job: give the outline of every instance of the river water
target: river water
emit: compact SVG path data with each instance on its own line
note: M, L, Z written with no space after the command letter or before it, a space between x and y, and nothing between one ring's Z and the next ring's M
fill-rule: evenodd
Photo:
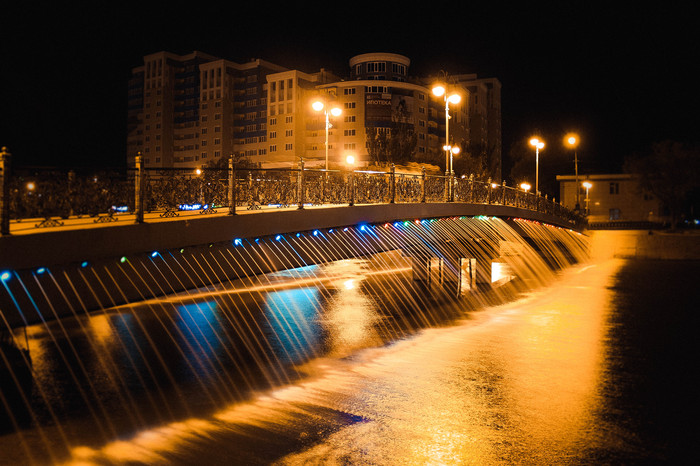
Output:
M21 428L0 433L0 464L45 463L90 464L122 463L137 464L626 464L684 463L695 456L695 337L698 321L694 284L700 273L700 262L606 259L577 265L558 272L548 286L526 291L517 287L474 301L448 302L437 293L420 293L411 287L410 272L399 259L388 254L374 260L350 260L270 275L245 287L209 289L28 329L27 335L16 335L31 351L34 374L30 413L15 413Z

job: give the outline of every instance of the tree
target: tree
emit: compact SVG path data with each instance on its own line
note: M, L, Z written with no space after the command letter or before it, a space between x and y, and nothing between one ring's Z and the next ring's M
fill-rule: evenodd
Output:
M493 159L494 150L481 143L468 143L463 139L458 146L463 148L460 154L453 159L453 168L457 176L465 175L468 176L473 174L475 179L484 180L491 179L496 182L502 181L495 178L498 169L497 164Z
M367 149L371 160L376 163L405 163L413 161L415 155L417 144L417 136L410 120L410 115L405 102L402 98L392 110L391 122L388 128L367 128Z
M515 185L519 185L523 182L528 182L534 189L535 179L534 181L535 161L535 154L531 149L527 141L521 141L514 144L510 147L508 155L511 165L510 176L512 181Z
M372 128L368 127L366 131L367 137L367 146L368 154L372 162L379 164L384 163L388 163L390 159L389 155L387 131L381 128L373 127Z
M651 150L645 155L638 157L630 157L625 160L624 171L628 173L637 174L640 178L640 186L642 190L655 196L664 203L670 212L673 228L677 225L681 217L681 213L691 204L691 197L697 193L700 179L700 149L696 146L691 146L673 141L664 141L652 145Z

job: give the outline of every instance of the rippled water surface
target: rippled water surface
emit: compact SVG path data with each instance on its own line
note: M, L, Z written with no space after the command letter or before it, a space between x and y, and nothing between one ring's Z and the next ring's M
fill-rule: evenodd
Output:
M0 464L21 461L84 463L129 462L151 464L600 464L676 462L688 457L694 431L694 335L698 323L693 286L700 269L698 262L608 260L575 266L560 273L549 286L506 299L497 293L486 300L451 304L434 295L414 291L405 264L387 254L379 267L368 260L351 260L275 274L243 291L220 288L106 312L92 317L30 328L26 337L36 373L32 395L36 428L0 434Z

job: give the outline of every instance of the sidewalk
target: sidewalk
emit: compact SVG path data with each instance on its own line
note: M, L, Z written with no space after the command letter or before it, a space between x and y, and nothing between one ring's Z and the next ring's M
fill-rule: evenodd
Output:
M53 231L78 230L92 228L102 228L135 223L135 213L115 213L111 218L104 214L95 217L83 216L75 216L65 219L58 217L52 217L50 222L46 222L48 226L38 226L46 220L42 218L15 220L10 221L10 235L26 235ZM163 217L164 211L156 211L144 213L144 223L168 222L206 218L228 216L228 206L215 209L215 213L203 214L201 210L184 210L173 212L177 215ZM265 206L252 210L244 206L236 208L236 215L243 215L266 212L277 212L293 210L297 210L297 205L287 207ZM313 205L309 204L304 206L304 209L314 208L312 209L344 206L344 204L332 205Z

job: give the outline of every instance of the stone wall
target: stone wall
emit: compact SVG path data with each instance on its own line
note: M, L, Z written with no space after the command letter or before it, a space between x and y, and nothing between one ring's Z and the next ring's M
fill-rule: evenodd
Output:
M670 232L654 230L619 230L615 231L605 230L590 231L591 241L591 257L598 258L616 257L627 258L678 260L700 260L700 232L689 231L683 232Z

